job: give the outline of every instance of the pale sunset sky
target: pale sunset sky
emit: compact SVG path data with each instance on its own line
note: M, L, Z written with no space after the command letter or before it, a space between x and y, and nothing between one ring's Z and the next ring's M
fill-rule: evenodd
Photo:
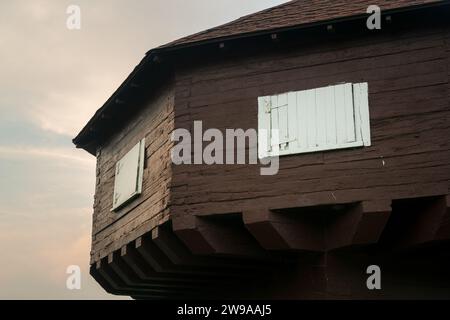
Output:
M95 112L101 106L139 62L148 50L183 36L224 23L244 15L285 2L284 0L151 0L0 0L0 299L109 299L118 298L105 293L88 274L92 212L95 177L95 158L72 145L71 140ZM70 265L80 265L82 272L82 290L66 290L66 268ZM78 5L81 10L81 30L69 30L66 26L67 15L66 10L69 5Z

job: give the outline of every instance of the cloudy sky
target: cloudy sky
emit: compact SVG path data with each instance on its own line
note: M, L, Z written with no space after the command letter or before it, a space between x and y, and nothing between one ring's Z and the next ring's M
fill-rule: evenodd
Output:
M71 140L95 111L101 106L126 77L149 49L175 39L231 20L252 12L285 2L285 0L107 0L0 0L0 299L105 299L116 298L105 293L88 275L92 208L95 178L95 158L73 147ZM79 265L82 270L82 290L66 290L66 268L70 265ZM68 5L78 5L81 10L81 30L68 30L66 26Z

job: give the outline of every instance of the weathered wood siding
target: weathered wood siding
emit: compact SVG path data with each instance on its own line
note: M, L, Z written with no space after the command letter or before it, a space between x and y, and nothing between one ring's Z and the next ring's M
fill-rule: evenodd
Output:
M372 143L371 147L280 157L280 172L274 176L260 176L260 165L189 165L173 166L173 178L171 192L171 213L175 215L193 214L200 215L241 212L247 209L264 208L274 209L378 199L392 199L444 194L448 193L450 175L449 30L444 28L423 28L419 30L407 30L349 38L336 36L336 41L324 41L305 46L248 57L225 59L187 68L177 74L175 109L175 127L191 128L194 120L202 120L204 129L219 128L224 132L226 128L257 128L257 97L312 88L344 82L368 82Z
M371 200L396 199L448 194L450 174L450 83L450 33L448 29L424 28L420 30L408 30L358 37L337 37L331 40L253 55L191 63L188 67L176 66L176 81L174 89L167 87L155 97L150 99L137 115L103 145L98 155L96 191L94 209L92 257L91 262L95 262L148 232L174 215L205 215L241 212L255 208L273 209L310 206ZM342 82L368 82L372 143L371 147L286 156L280 158L280 172L274 176L260 176L260 165L173 165L170 158L170 134L174 128L192 128L194 120L202 120L204 129L257 128L257 97L318 87ZM146 162L142 195L117 212L111 212L113 193L115 164L134 144L146 137Z
M97 155L97 176L93 223L93 239L91 257L92 263L120 248L125 244L148 232L156 225L166 220L168 215L169 184L171 179L171 166L169 154L171 146L170 135L173 129L173 117L174 97L172 88L166 87L156 96L149 98L139 113L103 145ZM144 169L142 194L137 198L116 212L111 212L113 196L115 168L116 162L128 152L138 141L145 137L146 160Z

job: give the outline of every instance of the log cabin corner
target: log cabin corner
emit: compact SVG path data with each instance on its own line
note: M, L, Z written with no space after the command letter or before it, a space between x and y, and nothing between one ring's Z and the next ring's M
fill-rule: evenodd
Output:
M450 7L449 2L428 0L356 1L297 0L286 3L150 50L123 83L89 121L74 140L74 144L97 157L90 274L108 292L140 299L226 298L239 299L343 299L450 298ZM258 158L279 157L278 174L260 175L261 164L174 164L170 153L176 144L171 135L177 128L193 132L195 121L201 121L204 129L277 129L279 137L267 135L265 142L258 138ZM379 266L382 273L382 290L368 290L368 266ZM369 30L367 7L375 3L381 8L381 29Z

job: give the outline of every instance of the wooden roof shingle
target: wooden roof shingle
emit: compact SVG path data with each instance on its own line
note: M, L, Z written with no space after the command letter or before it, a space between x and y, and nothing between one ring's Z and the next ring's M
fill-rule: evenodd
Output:
M311 24L324 21L366 14L368 6L373 5L379 6L381 10L391 10L399 8L418 6L442 1L439 0L350 0L293 0L286 3L242 17L236 20L174 41L160 47L160 48L176 46L209 40L234 36L238 36L263 31L280 29L297 26Z

